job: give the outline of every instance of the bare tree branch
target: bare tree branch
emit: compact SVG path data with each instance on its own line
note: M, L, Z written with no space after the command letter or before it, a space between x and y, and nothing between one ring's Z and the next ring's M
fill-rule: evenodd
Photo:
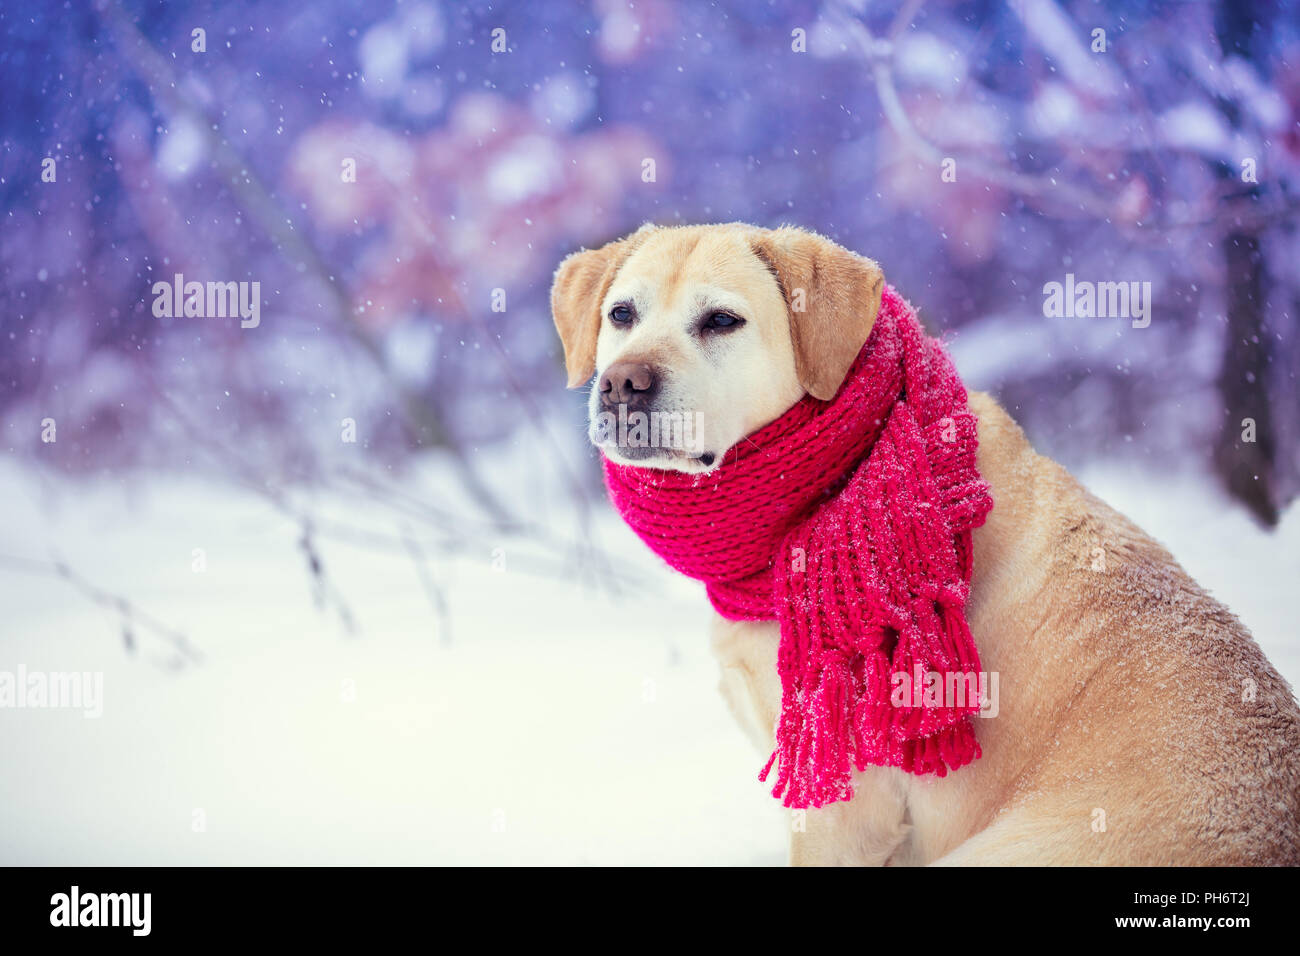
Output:
M65 561L58 558L48 561L43 561L0 553L0 563L20 572L51 576L62 580L92 602L110 610L117 615L123 630L124 642L129 652L134 649L134 636L137 627L153 634L173 648L178 656L178 665L200 663L203 657L182 632L167 625L143 610L127 598L97 586L78 573Z
M251 166L231 145L228 138L220 133L220 124L182 94L171 67L116 4L105 4L97 8L123 54L149 84L150 90L175 115L187 117L202 134L215 165L245 209L289 259L295 260L317 277L333 299L337 323L362 350L397 396L404 418L416 443L447 447L454 457L460 480L477 504L501 526L510 527L516 520L477 474L463 451L452 440L435 408L405 387L393 373L379 343L357 319L350 296L335 273L252 170Z

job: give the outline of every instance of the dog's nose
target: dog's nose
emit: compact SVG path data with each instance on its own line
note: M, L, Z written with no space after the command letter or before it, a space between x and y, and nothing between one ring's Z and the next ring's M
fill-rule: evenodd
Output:
M659 375L653 367L645 363L628 361L615 363L609 367L601 377L599 385L602 403L606 405L619 405L638 406L647 404L657 391L659 383Z

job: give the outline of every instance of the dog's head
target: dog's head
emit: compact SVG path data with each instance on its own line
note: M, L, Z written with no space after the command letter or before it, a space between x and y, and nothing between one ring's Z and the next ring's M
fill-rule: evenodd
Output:
M807 392L820 400L833 398L870 332L880 305L883 279L879 266L814 233L787 227L771 230L737 224L661 228L647 225L626 238L568 256L557 270L552 291L553 316L563 344L570 388L581 387L594 377L589 403L592 441L615 462L690 472L707 472L718 466L728 448L783 414Z

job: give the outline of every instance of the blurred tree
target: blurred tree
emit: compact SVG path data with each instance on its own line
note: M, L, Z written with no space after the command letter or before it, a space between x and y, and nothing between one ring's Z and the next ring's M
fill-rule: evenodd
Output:
M330 0L309 6L107 1L0 13L0 284L0 422L21 454L38 452L36 420L59 417L61 442L39 456L73 469L141 464L187 467L194 436L243 452L246 470L290 484L320 481L341 465L337 420L355 418L374 467L402 466L424 451L449 456L481 511L515 520L476 469L477 451L524 434L578 451L583 445L574 401L563 394L546 298L551 272L563 253L628 231L644 220L803 223L875 257L935 328L961 330L971 377L1009 402L1044 449L1073 465L1091 455L1146 453L1153 461L1211 459L1227 488L1268 523L1300 487L1300 428L1295 424L1297 328L1296 197L1300 176L1299 20L1294 2L1018 2L691 4L676 0L470 4ZM1045 319L1038 290L1064 276L1152 280L1161 311L1146 331ZM267 318L256 332L207 320L155 320L149 310L151 283L175 275L262 282ZM576 497L590 489L594 471L566 479ZM1260 182L1241 182L1243 158L1258 159ZM58 182L41 182L43 158L57 159ZM339 179L343 159L359 162L355 183ZM1256 420L1256 442L1240 441L1244 417ZM193 51L192 30L206 30L206 52ZM494 29L505 29L505 49L491 50Z

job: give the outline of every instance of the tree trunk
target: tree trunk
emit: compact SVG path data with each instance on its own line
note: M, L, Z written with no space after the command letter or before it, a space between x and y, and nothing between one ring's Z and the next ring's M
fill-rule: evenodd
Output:
M1218 384L1224 415L1215 451L1215 467L1231 495L1245 503L1255 517L1269 528L1277 524L1278 514L1276 487L1276 440L1268 387L1268 371L1272 352L1263 327L1265 276L1258 235L1233 232L1223 242L1227 277L1227 338Z

